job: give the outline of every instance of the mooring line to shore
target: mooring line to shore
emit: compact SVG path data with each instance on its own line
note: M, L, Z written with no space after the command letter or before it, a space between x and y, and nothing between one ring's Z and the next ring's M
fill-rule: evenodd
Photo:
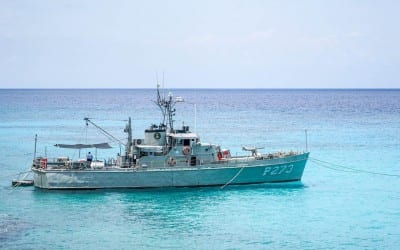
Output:
M25 173L29 173L33 171L30 170L25 171L21 172L8 175L4 175L0 176L0 179L5 178L12 177L13 176L17 176Z
M387 176L396 177L400 177L400 175L377 172L359 169L351 167L333 163L311 157L308 159L314 163L319 166L322 167L337 171L346 172L361 173L365 173L369 174Z

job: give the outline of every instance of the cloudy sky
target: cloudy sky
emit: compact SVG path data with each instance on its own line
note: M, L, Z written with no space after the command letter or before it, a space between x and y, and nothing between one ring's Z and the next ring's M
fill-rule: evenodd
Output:
M0 0L0 88L153 88L156 83L156 71L160 77L165 71L165 85L170 88L400 88L400 1L346 0L329 1L309 0L284 0L280 1L258 0L165 1L103 0Z

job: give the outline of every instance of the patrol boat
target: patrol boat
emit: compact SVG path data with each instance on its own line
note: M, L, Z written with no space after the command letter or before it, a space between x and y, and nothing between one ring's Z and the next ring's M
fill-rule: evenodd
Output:
M124 131L128 135L124 153L104 161L72 160L67 157L60 157L52 159L34 156L32 167L34 178L34 185L39 188L48 189L88 189L121 188L154 188L177 187L216 186L223 188L230 185L288 182L300 181L310 152L287 152L259 153L259 147L242 147L248 153L241 156L232 156L229 150L218 145L201 142L199 136L195 133L190 131L189 126L183 126L177 130L174 126L175 106L177 102L182 102L183 98L174 98L172 94L165 96L160 95L160 89L157 85L157 98L156 103L162 113L162 122L158 125L153 125L144 131L144 138L132 139L132 130L130 117ZM111 147L107 142L97 144L56 144L57 147L77 149L90 148L100 149ZM86 125L91 124L111 137L113 136L96 124L90 118L85 118Z

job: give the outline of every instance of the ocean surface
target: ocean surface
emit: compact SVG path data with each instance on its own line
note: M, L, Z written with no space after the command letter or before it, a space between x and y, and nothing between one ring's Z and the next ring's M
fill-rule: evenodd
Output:
M161 121L161 114L155 103L155 89L49 90L0 90L0 249L327 249L400 249L400 90L222 90L201 90L197 89L173 90L173 95L183 97L186 102L177 104L176 126L188 125L199 134L203 142L217 143L231 150L232 154L242 154L241 146L264 146L263 152L286 150L312 152L301 182L289 184L271 184L201 188L180 188L137 190L53 191L40 190L33 187L11 187L11 180L29 169L33 155L35 133L38 137L37 155L80 157L78 152L71 150L61 150L52 146L57 143L108 142L107 138L91 125L87 126L82 118L87 117L121 140L126 139L123 131L127 118L132 117L134 138L143 138L144 129ZM95 151L98 160L115 156L121 149L115 142L112 149Z

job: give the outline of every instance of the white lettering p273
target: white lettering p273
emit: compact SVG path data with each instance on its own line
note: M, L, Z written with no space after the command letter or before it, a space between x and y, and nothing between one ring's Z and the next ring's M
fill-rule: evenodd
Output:
M269 167L265 167L263 174L263 176L269 175L273 176L274 175L288 174L292 172L294 167L293 164L287 164L289 165L284 165Z

